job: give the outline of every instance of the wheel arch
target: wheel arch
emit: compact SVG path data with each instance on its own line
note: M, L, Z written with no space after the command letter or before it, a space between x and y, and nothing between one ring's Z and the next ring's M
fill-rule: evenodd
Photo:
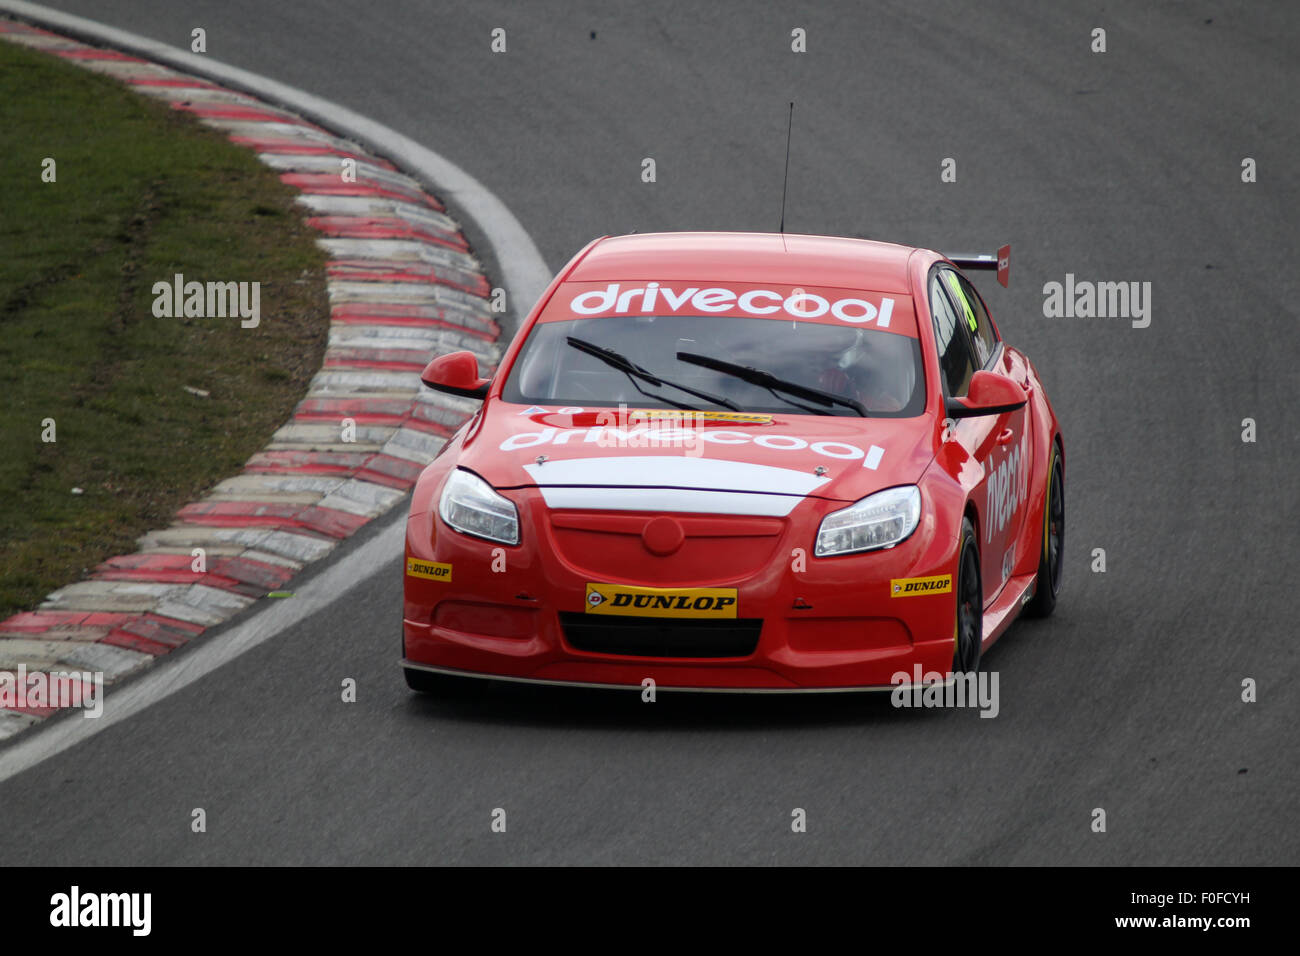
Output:
M973 497L969 497L966 502L963 511L963 517L970 519L974 527L975 533L975 538L977 545L981 538L981 521L978 507Z

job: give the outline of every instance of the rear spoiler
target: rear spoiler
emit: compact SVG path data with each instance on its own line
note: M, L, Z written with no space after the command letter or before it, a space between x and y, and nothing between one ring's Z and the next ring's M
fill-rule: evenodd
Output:
M1009 285L1009 270L1010 244L998 248L996 255L979 254L975 255L959 254L949 254L945 257L961 269L970 270L996 270L998 282L1005 287Z

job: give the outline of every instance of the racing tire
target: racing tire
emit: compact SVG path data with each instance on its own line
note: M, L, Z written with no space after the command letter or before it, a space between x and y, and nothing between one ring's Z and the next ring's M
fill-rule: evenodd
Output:
M954 674L977 672L979 668L982 639L983 599L978 542L974 527L969 518L964 518L962 525L955 586L956 602L956 636L952 669Z
M1042 547L1039 566L1035 582L1034 596L1026 607L1026 615L1040 618L1050 616L1055 608L1062 578L1064 535L1064 520L1063 469L1058 445L1054 441L1049 465L1047 494L1044 509Z

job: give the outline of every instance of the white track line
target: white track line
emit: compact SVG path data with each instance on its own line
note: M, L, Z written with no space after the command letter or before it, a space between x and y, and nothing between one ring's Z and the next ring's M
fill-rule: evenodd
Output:
M116 48L242 89L289 108L331 130L354 139L423 179L440 198L451 200L477 226L492 247L515 314L521 319L552 277L534 242L511 212L493 193L454 163L392 129L324 99L258 75L141 36L19 0L0 0L0 9L35 24L79 39ZM107 697L103 716L93 720L74 714L48 721L22 734L13 744L0 751L0 783L179 690L336 601L386 568L401 549L406 509L397 507L387 518L377 519L382 531L355 552L297 588L292 599L270 601L247 620L173 657L168 655L146 673L114 691Z
M168 655L144 673L106 695L102 717L87 718L77 709L24 732L0 754L0 783L17 774L156 703L331 604L388 567L401 552L405 528L405 508L397 508L381 521L382 531L343 561L337 563L295 589L294 598L265 600L262 608L243 622L213 637L203 636L192 649ZM400 680L394 667L394 680Z

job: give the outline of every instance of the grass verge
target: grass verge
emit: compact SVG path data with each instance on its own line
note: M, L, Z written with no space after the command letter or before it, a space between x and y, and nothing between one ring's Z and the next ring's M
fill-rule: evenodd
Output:
M240 467L288 417L321 362L329 328L323 254L293 201L294 193L252 154L189 116L133 92L119 82L0 40L0 307L0 619L36 605L51 590L77 580L106 557L134 550L138 535L169 524L176 510ZM261 322L257 328L241 328L240 318L156 318L152 285L178 273L188 281L260 281ZM55 182L42 181L46 158L54 159Z

